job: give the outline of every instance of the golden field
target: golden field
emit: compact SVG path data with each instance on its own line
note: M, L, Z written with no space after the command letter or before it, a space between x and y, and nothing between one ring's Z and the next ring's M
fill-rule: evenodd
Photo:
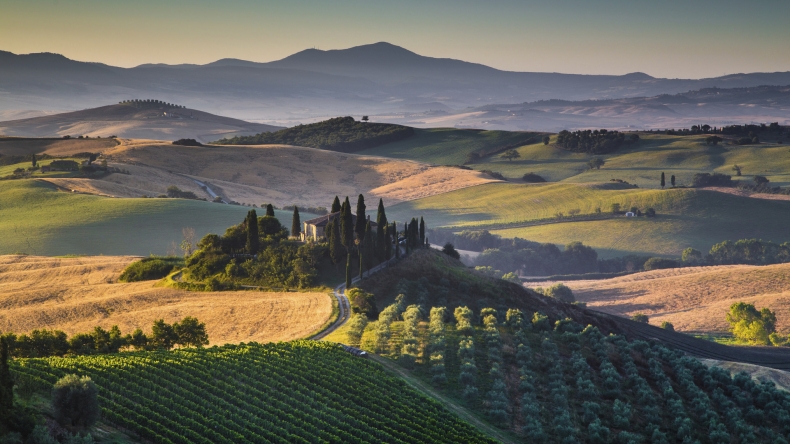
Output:
M767 307L777 314L777 331L786 334L790 333L790 263L765 266L734 265L728 266L696 267L649 271L611 279L564 282L572 289L577 300L585 302L592 309L627 317L640 312L648 315L652 325L659 325L664 321L670 321L677 331L707 333L726 333L729 326L726 320L726 314L733 303L742 301L753 304L759 309ZM552 283L529 283L529 287L546 286Z
M293 292L280 293L251 291L231 292L191 292L154 286L155 282L120 283L116 280L124 268L139 258L126 256L100 256L67 258L8 255L0 257L0 332L28 333L34 329L58 329L70 334L90 331L96 326L107 328L117 324L123 333L130 333L137 327L148 333L154 320L162 318L169 324L190 315L205 323L211 344L284 341L307 337L325 324L332 313L332 301L327 293Z

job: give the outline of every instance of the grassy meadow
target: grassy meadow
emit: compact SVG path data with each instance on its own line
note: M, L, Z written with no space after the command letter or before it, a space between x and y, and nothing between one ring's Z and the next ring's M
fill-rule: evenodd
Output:
M550 182L575 182L579 183L608 181L612 179L621 179L644 188L659 188L661 172L666 172L667 186L671 175L676 175L677 185L690 185L694 174L706 172L711 173L716 172L736 176L731 167L736 164L742 167L743 176L737 180L751 181L754 175L765 175L773 184L784 186L790 184L790 147L773 143L740 146L723 144L715 145L705 145L705 135L682 136L640 133L641 140L635 145L626 145L620 150L611 154L595 156L567 151L551 144L547 146L542 143L526 145L516 149L521 157L511 161L499 158L499 155L490 156L468 166L478 170L490 170L499 172L510 180L519 181L525 173L534 172ZM590 170L586 163L593 157L602 157L606 163L600 170Z
M59 191L51 184L35 180L10 180L0 182L0 250L0 254L20 253L42 255L135 255L166 254L171 242L180 243L183 228L190 227L195 230L197 240L208 233L222 234L227 227L241 222L250 208L183 199L145 199L141 198L119 199L82 194L73 194ZM290 226L292 213L288 211L277 211L276 215L285 226ZM304 214L303 221L312 216Z
M358 152L356 154L381 156L399 159L408 159L432 164L449 165L459 165L464 163L470 153L481 150L491 150L525 143L530 139L537 139L536 133L500 131L483 131L446 128L415 129L415 134L411 137L402 141L392 143Z
M518 237L536 241L563 244L578 240L597 249L602 258L634 253L678 257L683 249L690 246L706 253L714 243L729 239L758 238L780 242L790 241L786 226L790 213L790 202L765 200L736 196L712 191L691 189L615 189L615 184L577 184L565 183L531 184L493 183L469 188L393 206L387 213L391 220L402 220L413 215L422 215L430 227L454 227L458 229L488 229L505 237ZM643 210L652 206L659 215L655 218L627 218L620 216L606 220L576 221L555 218L560 212L566 216L576 209L580 215L595 214L597 208L609 214L613 203L620 203L622 210L635 206ZM525 226L533 221L546 221L545 225Z

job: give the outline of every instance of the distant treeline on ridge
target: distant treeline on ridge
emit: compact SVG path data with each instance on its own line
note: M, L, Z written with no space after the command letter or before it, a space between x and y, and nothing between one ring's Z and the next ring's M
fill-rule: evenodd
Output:
M282 144L309 147L344 152L354 152L405 139L412 136L414 132L414 128L393 124L357 122L351 117L339 117L312 124L300 125L275 132L265 132L250 136L239 136L218 140L214 144L233 145Z

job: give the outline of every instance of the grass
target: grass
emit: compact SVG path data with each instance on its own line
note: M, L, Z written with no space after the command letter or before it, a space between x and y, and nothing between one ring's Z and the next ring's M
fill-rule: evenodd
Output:
M536 133L500 131L481 131L446 128L435 129L415 129L415 135L405 140L358 152L358 154L374 155L400 159L408 159L432 164L449 165L459 165L464 163L470 153L481 150L488 151L521 145L536 137Z
M790 241L784 222L790 215L790 202L762 200L697 189L646 190L642 189L610 189L611 185L557 183L525 185L496 183L478 186L400 204L387 210L390 220L403 220L414 215L423 215L429 227L447 226L462 229L488 229L507 238L518 237L534 241L564 244L573 241L581 241L597 249L603 258L627 254L643 254L677 256L688 246L707 252L713 244L729 239L758 238L780 242ZM598 207L604 212L611 211L612 203L619 203L624 210L634 205L643 210L651 206L659 215L655 218L616 218L608 220L557 223L556 214L561 212L568 216L570 210L579 210L581 215L594 213ZM524 227L528 223L549 219L550 224Z
M222 234L227 227L242 222L249 208L239 206L223 205L199 201L179 199L144 199L140 198L116 199L89 195L60 192L51 184L34 180L0 181L0 238L4 239L0 246L0 254L21 253L44 255L80 254L85 255L165 255L172 241L179 245L182 238L182 229L188 227L195 228L196 241L208 233ZM276 215L287 226L291 223L292 212L277 210Z
M586 164L594 156L570 152L552 145L546 146L541 143L523 146L517 149L521 157L510 162L495 156L490 156L470 166L476 169L498 171L511 180L520 181L524 173L533 172L550 181L559 181L583 183L608 181L613 178L621 179L645 188L655 188L659 187L661 171L666 172L667 185L671 175L676 175L677 184L690 185L694 174L705 172L715 172L733 175L732 165L739 164L744 175L738 180L751 181L754 175L765 175L773 184L784 186L790 184L790 147L773 144L744 145L704 145L705 135L686 136L640 133L641 141L635 145L627 145L618 152L599 156L607 162L600 170L590 170Z
M325 292L271 292L249 291L214 292L191 292L158 286L155 281L119 283L117 278L127 266L140 258L101 256L74 258L54 258L30 256L0 256L0 331L22 333L42 328L62 330L69 334L91 331L97 325L107 329L116 324L125 333L130 333L137 327L148 333L153 322L160 318L171 324L189 315L205 323L211 344L282 341L308 337L323 327L333 315L333 298Z

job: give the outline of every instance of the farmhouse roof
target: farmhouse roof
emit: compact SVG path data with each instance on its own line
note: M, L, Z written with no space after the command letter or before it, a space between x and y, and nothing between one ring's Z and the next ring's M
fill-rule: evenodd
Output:
M331 221L335 221L333 220L342 213L337 212L329 214L308 220L303 223L320 227L324 227ZM355 226L357 218L356 215L352 215L352 222ZM377 224L371 220L371 228L377 227Z

